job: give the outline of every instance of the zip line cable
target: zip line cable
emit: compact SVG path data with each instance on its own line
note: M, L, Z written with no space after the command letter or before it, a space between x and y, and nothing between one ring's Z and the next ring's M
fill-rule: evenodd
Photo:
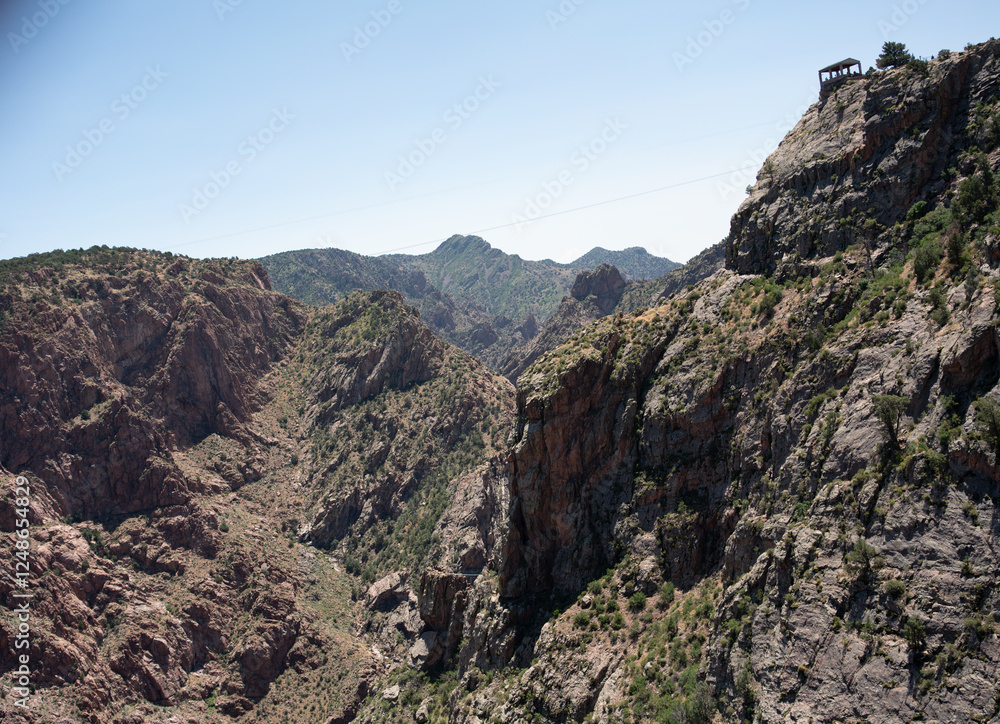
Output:
M327 213L223 234L171 245L166 249L176 249L263 231L267 231L306 222L319 220L349 213L369 210L420 199L439 194L462 190L475 186L485 185L494 181L486 181L478 184L466 185L449 189L434 191L421 195ZM553 217L675 188L727 175L738 171L734 169L729 171L614 199L607 200L559 212L539 216L534 219L504 224L479 230L471 233L479 234ZM662 144L653 148L662 148L689 142L767 126L772 124L768 122L710 134L691 139ZM431 241L399 247L375 253L375 256L424 246L446 240L442 239L438 241Z
M510 227L532 223L546 219L589 209L656 193L732 174L733 170L724 172L661 187L616 198L593 203L582 206L538 216L533 219L527 219L503 224L474 231L469 235L477 235ZM374 253L375 256L441 243L447 239L439 239L391 249Z

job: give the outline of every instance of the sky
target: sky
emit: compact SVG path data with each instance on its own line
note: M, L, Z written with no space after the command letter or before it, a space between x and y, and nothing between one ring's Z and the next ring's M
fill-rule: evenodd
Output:
M901 42L922 58L985 40L1000 23L997 0L839 0L831 3L722 0L695 3L637 0L351 0L338 2L299 0L0 0L0 258L103 244L170 251L196 257L254 257L303 248L335 247L372 255L391 252L426 253L452 234L477 234L504 251L530 259L574 260L595 246L618 250L635 245L682 263L727 235L730 221L764 160L818 96L817 69L850 56L871 67L886 39Z

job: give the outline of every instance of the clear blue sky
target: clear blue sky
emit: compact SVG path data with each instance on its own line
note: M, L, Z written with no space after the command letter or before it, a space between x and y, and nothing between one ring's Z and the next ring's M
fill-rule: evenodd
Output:
M723 237L757 167L818 93L817 69L851 55L872 66L884 39L899 40L921 57L985 40L1000 23L997 0L796 3L737 0L690 3L637 0L384 0L345 2L250 0L14 0L0 4L0 159L0 257L102 244L155 248L197 256L255 256L301 248L335 246L373 255L402 248L420 254L453 233L479 233L495 246L524 257L568 261L597 245L615 249L635 245L682 262ZM557 215L521 225L515 220L542 213Z

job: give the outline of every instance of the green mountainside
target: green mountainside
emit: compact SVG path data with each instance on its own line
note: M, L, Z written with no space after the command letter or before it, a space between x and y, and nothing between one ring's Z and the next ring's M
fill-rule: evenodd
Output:
M497 371L509 360L518 357L570 292L577 276L613 259L622 264L622 271L630 278L651 280L679 266L673 262L653 256L636 247L618 253L597 248L572 264L525 260L495 248L477 236L454 236L428 254L369 257L337 249L318 249L279 253L261 259L276 290L313 305L331 304L356 290L393 289L403 294L407 302L419 309L423 319L440 336L483 360L489 366Z
M653 256L641 247L632 247L622 250L608 250L597 247L568 265L573 269L582 271L593 269L603 263L615 266L627 280L641 281L658 279L682 265L664 258Z
M542 321L549 316L572 284L575 274L571 268L548 261L529 261L494 248L481 238L473 236L464 237L456 236L444 242L432 252L417 256L398 256L390 257L403 267L422 271L434 287L455 298L470 301L493 315L506 317L519 322L531 315Z

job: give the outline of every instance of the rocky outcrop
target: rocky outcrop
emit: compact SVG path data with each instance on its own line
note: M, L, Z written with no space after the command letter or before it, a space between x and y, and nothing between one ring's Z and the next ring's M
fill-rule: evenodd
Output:
M510 503L494 562L499 578L480 581L469 597L459 675L464 683L452 703L470 708L456 722L481 720L480 702L491 702L490 716L505 723L535 716L547 721L656 719L746 721L996 721L997 628L995 495L1000 492L987 401L1000 399L995 300L990 290L1000 279L991 251L998 195L987 191L982 227L949 203L976 173L987 186L1000 157L978 129L1000 111L996 41L929 65L926 77L919 64L846 85L810 112L782 144L734 221L725 249L728 268L667 291L658 308L601 319L541 356L518 378L518 410L504 479ZM594 650L610 665L598 671L577 653ZM978 143L989 154L972 165L963 151ZM931 208L946 228L916 224ZM492 671L503 683L480 684L480 670Z
M622 526L637 524L644 532L640 549L653 554L677 540L690 547L681 559L665 561L667 577L682 581L703 573L717 561L718 547L733 525L726 516L696 514L679 527L665 527L663 515L696 498L702 511L720 503L727 486L727 464L716 452L726 448L734 420L723 404L725 392L746 385L756 371L740 365L722 369L713 379L703 378L704 369L688 362L689 347L675 326L653 313L637 324L631 319L608 320L588 330L585 342L578 337L569 343L579 355L562 374L556 357L550 358L559 381L552 387L552 368L536 364L520 381L518 419L510 461L511 522L500 564L501 592L510 597L554 588L574 591L615 559L614 543L629 539L637 545L636 530L626 532ZM672 386L689 386L687 414L681 419L672 410ZM668 474L680 460L692 465L682 474Z
M303 306L271 291L259 263L193 260L131 250L94 249L5 263L1 299L5 323L0 338L1 415L4 421L4 480L23 474L30 486L31 560L31 669L35 694L26 721L84 721L93 723L147 721L155 706L172 706L207 721L214 716L204 700L233 717L250 712L292 677L326 676L326 649L343 646L345 637L300 602L307 573L314 585L327 574L304 562L297 565L274 517L264 535L247 517L254 504L229 492L265 477L273 486L283 453L261 418L276 400L272 374L289 360L304 331L307 312ZM0 606L9 612L0 623L0 671L16 669L16 619L8 614L19 605L13 557L3 563ZM344 706L350 708L357 677L350 675L324 701L321 712L336 704L342 685ZM0 526L13 532L19 515L10 496L0 502ZM367 656L348 647L340 661L363 670ZM0 718L21 715L7 696L0 706ZM283 506L271 498L266 513L276 517ZM260 541L267 537L270 551L265 559ZM126 703L138 704L132 714L122 713Z
M336 313L327 313L317 318L307 332L314 332L323 346L323 364L317 364L315 374L309 385L313 403L322 407L324 416L378 395L387 388L400 389L425 381L437 371L444 346L421 322L415 311L405 306L399 292L379 291L370 294L353 295L336 307ZM348 343L329 349L330 342L341 341Z
M624 279L616 267L606 264L601 264L592 272L584 272L578 275L571 289L571 296L579 301L593 296L598 307L604 314L608 314L617 304L626 285Z
M956 165L959 154L979 142L966 132L976 102L994 100L1000 87L1000 73L996 60L1000 44L991 40L975 52L957 53L932 64L926 73L914 64L843 85L830 97L812 106L765 164L752 191L733 218L726 253L727 266L743 273L770 273L785 257L829 256L856 243L873 245L883 241L916 201L940 195L947 183L947 169Z
M185 502L209 489L184 475L172 460L175 446L194 444L214 432L239 436L243 425L264 401L258 386L260 377L287 352L304 321L304 311L291 300L267 291L266 274L257 262L225 269L206 263L177 260L162 274L149 273L132 262L122 274L89 270L63 283L52 267L39 267L22 286L8 288L1 304L8 321L0 338L0 421L6 434L0 464L12 471L32 474L45 481L35 502L47 516L121 514ZM64 294L80 301L73 304L56 303Z
M352 292L392 289L402 293L407 303L418 309L423 320L436 335L476 356L493 370L506 369L511 359L523 357L522 351L556 310L579 273L588 273L603 264L616 264L631 279L655 279L679 265L654 256L637 247L615 252L597 248L570 264L559 264L549 260L533 261L503 253L479 237L455 235L428 254L368 257L337 249L321 249L281 253L262 259L278 290L310 304L325 305L344 300Z
M487 456L502 443L499 428L485 435L493 408L510 409L513 394L508 382L494 378L481 364L451 348L431 334L414 309L405 305L396 291L354 295L318 314L306 331L306 407L303 420L312 427L315 465L312 471L314 505L310 506L308 520L299 530L300 539L323 545L339 542L353 530L362 535L378 522L389 524L401 515L427 480L433 479L438 494L457 481L441 475L441 467L463 474L480 464L481 459L465 452L475 446L477 452ZM362 457L358 441L372 440Z
M602 263L592 272L580 272L571 290L571 295L563 299L559 307L540 332L536 330L530 337L530 343L513 351L503 362L500 372L513 382L544 353L557 347L582 327L615 311L627 288L626 282L615 267Z
M411 667L429 669L451 658L455 653L462 639L465 611L468 600L469 576L459 573L451 573L431 569L422 575L418 597L419 614L425 626L423 631L409 652Z
M605 556L613 526L608 514L631 495L625 485L638 450L633 437L637 391L631 379L612 379L609 363L623 342L613 329L607 336L603 354L595 347L567 372L555 390L549 391L547 377L523 375L518 392L518 413L510 464L511 526L501 554L501 589L507 597L554 588L578 588L608 561ZM578 424L588 415L598 416L592 425Z

